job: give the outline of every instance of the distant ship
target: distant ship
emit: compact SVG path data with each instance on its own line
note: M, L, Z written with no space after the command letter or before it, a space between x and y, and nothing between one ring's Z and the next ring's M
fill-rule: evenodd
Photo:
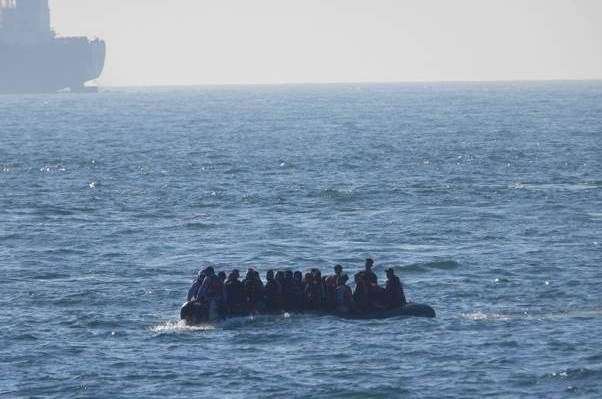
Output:
M0 0L0 94L17 93L49 93L68 89L72 91L95 91L95 87L86 86L85 83L98 78L104 67L106 48L105 42L99 39L91 40L85 37L57 37L51 27L48 0Z

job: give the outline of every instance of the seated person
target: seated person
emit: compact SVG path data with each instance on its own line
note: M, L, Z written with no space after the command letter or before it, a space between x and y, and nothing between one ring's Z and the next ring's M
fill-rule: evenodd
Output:
M326 298L326 304L329 309L336 309L336 291L338 280L342 275L343 269L341 265L336 265L334 268L334 274L329 276L325 279L324 283Z
M324 294L323 284L320 271L316 269L312 269L307 286L305 288L305 300L307 308L315 311L322 310Z
M353 306L353 297L352 292L350 287L346 285L348 278L347 274L342 274L337 280L337 286L335 291L336 303L336 308L337 312L347 313L351 311Z
M213 321L220 317L219 313L223 297L223 284L215 273L214 268L210 266L206 268L206 275L198 291L197 300L207 301L209 305L209 320Z
M365 264L365 268L364 273L366 277L368 283L372 285L378 285L377 275L372 271L373 265L374 267L374 263L373 259L369 258L367 258Z
M293 277L293 272L289 270L284 272L284 276L281 283L282 297L282 307L285 311L289 312L294 310L295 296L295 281Z
M407 303L406 300L402 284L399 279L395 274L393 269L389 267L386 271L387 280L384 295L385 300L384 302L387 309L395 309L399 308Z
M293 292L291 296L293 301L292 308L293 311L302 311L304 307L304 291L303 274L299 271L295 271L293 275Z
M239 279L239 271L235 268L229 275L224 287L225 310L228 315L242 315L246 313L246 303L243 283Z
M355 289L353 292L353 300L355 305L355 309L359 312L364 312L368 311L370 307L368 283L367 283L365 274L362 270L362 272L356 273L354 277L355 281Z
M264 299L267 312L275 312L280 310L280 302L281 290L280 283L275 279L273 270L268 270L266 274L266 282L264 290Z
M257 308L259 304L263 299L263 293L264 287L258 272L253 269L254 268L249 268L244 279L243 283L245 299L247 307L247 310L253 314L257 312Z
M194 280L192 285L189 290L187 296L187 300L188 302L196 300L197 298L198 291L204 279L206 274L206 270L202 268L198 273Z

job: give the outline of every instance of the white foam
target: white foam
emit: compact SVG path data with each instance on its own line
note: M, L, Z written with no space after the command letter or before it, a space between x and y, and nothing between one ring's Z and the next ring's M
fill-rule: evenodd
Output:
M471 313L465 313L461 316L469 320L476 321L488 320L503 321L511 320L510 316L497 313L486 313L479 311Z
M186 324L182 319L178 321L169 321L163 322L158 325L151 327L150 331L161 334L170 333L177 333L197 331L205 331L214 330L216 327L213 325L208 324L204 324L192 326Z

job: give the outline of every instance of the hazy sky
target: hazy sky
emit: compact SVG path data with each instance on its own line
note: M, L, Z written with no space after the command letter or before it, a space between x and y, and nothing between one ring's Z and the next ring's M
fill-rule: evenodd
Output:
M602 0L51 0L53 25L58 33L66 35L85 34L104 38L108 45L107 64L100 81L105 85L149 85L247 83L454 80L563 79L602 78Z

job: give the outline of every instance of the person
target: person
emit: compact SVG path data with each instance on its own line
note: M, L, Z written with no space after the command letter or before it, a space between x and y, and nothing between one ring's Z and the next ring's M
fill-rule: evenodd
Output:
M291 297L293 301L292 306L292 311L302 311L304 307L304 291L303 274L299 271L295 271L293 274L293 281L292 292Z
M394 274L394 269L390 268L386 270L387 281L386 284L384 297L385 299L385 305L387 309L395 309L406 304L407 303L404 292L402 283L401 283L399 278Z
M326 304L328 308L332 310L336 307L336 292L338 280L342 275L343 269L341 265L337 264L334 268L334 274L329 276L325 279L324 283L326 298Z
M223 284L215 273L214 268L210 265L206 270L206 275L198 291L197 299L207 301L209 308L208 316L210 321L216 320L219 316L223 295Z
M322 310L324 301L324 291L322 279L320 271L317 269L312 269L310 276L310 280L308 284L305 289L305 294L306 302L308 309L316 311L318 310Z
M346 285L348 280L348 274L344 274L339 276L337 280L337 286L335 290L335 294L336 312L347 313L351 311L353 307L353 299L352 292L350 287Z
M355 282L355 289L353 292L353 299L356 309L360 312L364 312L369 310L370 304L368 293L368 285L365 273L362 271L355 274L354 278Z
M264 287L258 272L253 269L254 268L249 268L245 276L243 283L245 299L248 311L252 313L256 313L259 302L262 300Z
M187 300L188 302L196 300L197 298L198 291L202 283L204 278L205 278L206 272L205 268L204 268L200 270L199 271L197 275L193 281L193 283L188 292L187 296Z
M295 297L294 299L295 291L295 282L293 278L293 272L289 270L285 270L283 278L281 283L281 287L282 305L283 309L288 312L295 310L294 307Z
M364 273L366 277L367 282L372 285L378 285L378 281L377 276L372 270L372 269L374 265L374 261L372 258L368 258L365 262L365 268Z
M228 315L243 315L246 311L244 289L243 283L239 279L240 275L238 270L234 269L229 275L224 288L225 310Z
M275 279L274 275L274 271L270 269L266 274L266 282L264 290L264 299L266 308L268 312L275 312L280 310L280 300L281 290L280 283Z

